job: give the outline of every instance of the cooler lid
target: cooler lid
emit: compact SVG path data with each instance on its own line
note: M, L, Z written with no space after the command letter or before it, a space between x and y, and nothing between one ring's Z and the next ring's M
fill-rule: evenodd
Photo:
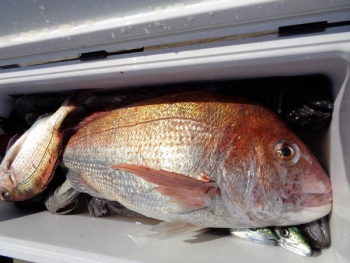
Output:
M174 0L163 1L159 0L134 1L118 0L91 1L73 0L30 0L26 1L16 0L8 0L0 2L0 67L0 71L11 68L78 59L85 60L100 58L116 54L142 51L146 49L160 49L178 45L187 45L217 41L256 37L267 35L299 34L324 31L327 27L331 27L348 24L350 16L350 2L346 0L230 0L186 0L182 1ZM298 27L282 27L304 24Z

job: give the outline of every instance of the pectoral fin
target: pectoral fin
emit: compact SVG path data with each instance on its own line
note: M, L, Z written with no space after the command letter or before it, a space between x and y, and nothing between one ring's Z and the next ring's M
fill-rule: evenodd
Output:
M113 165L112 168L118 169L135 174L150 183L159 185L153 189L163 195L171 198L170 203L175 203L178 207L175 209L169 212L182 213L207 207L211 204L211 199L216 195L220 195L220 190L214 182L206 182L199 180L180 174L163 170L158 170L143 166L128 164Z
M9 150L15 143L18 139L19 137L20 139L20 135L17 134L12 137L11 138L8 142L7 149L6 147L6 152L10 151Z
M6 153L2 162L0 166L0 169L4 170L9 170L12 164L19 152L28 134L28 131L21 136L17 137L17 135L16 135L10 139L9 144L7 148ZM15 180L16 179L12 180L15 181Z

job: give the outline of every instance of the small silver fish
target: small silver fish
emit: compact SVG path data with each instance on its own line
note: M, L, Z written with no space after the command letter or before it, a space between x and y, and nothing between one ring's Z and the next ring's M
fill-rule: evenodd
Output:
M311 246L307 243L306 239L298 228L294 226L290 226L292 227L273 227L272 229L277 236L278 238L278 245L282 247L299 255L311 257L313 253Z
M270 228L249 228L247 229L231 229L231 234L251 242L260 244L276 246L278 245L278 238Z
M303 256L311 256L313 253L312 249L307 242L305 238L297 227L292 226L290 227L282 227L260 228L238 229L231 229L231 234L244 239L251 242L260 244L280 246L290 251Z

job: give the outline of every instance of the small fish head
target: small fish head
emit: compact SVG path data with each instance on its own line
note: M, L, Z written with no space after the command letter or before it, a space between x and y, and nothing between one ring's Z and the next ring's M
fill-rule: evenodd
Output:
M37 181L33 180L27 180L19 181L15 179L18 178L18 174L13 169L0 171L0 200L7 202L14 201L22 201L27 200L31 198L41 192L37 188Z
M6 169L0 170L0 200L7 202L16 201L23 201L28 199L32 197L37 194L37 193L33 191L35 190L33 186L29 180L29 182L23 181L25 182L19 182L15 179L17 178L15 171L10 166L10 169Z
M10 172L9 171L5 172L4 171L0 171L0 198L1 200L6 202L15 200L14 197L16 196L15 192L16 184L13 179Z
M273 229L276 234L278 238L278 245L288 250L300 255L309 257L312 256L313 252L311 246L307 243L306 239L302 234L300 230L296 227L274 227Z
M278 245L277 242L278 238L270 228L249 228L247 229L231 229L231 234L249 241L252 242L260 244L268 245L272 245L274 246Z
M234 130L232 149L225 161L222 177L225 180L220 180L223 198L230 212L238 216L241 222L248 227L263 227L271 225L295 225L312 221L322 217L330 212L332 199L330 179L321 166L303 143L284 124L277 115L268 110L260 110L251 112L247 111L249 117L237 125L241 130Z

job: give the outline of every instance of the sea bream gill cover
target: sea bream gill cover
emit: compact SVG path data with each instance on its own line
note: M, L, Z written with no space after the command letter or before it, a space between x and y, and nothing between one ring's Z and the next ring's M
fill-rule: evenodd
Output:
M274 112L258 103L245 99L209 92L186 92L161 97L109 111L96 113L81 122L76 132L69 141L63 153L63 163L68 169L67 177L73 187L78 191L84 192L96 197L119 202L128 209L165 222L154 229L166 236L176 235L192 230L210 227L231 228L243 228L302 224L322 217L330 212L332 199L330 179L317 161L302 142L286 126Z

